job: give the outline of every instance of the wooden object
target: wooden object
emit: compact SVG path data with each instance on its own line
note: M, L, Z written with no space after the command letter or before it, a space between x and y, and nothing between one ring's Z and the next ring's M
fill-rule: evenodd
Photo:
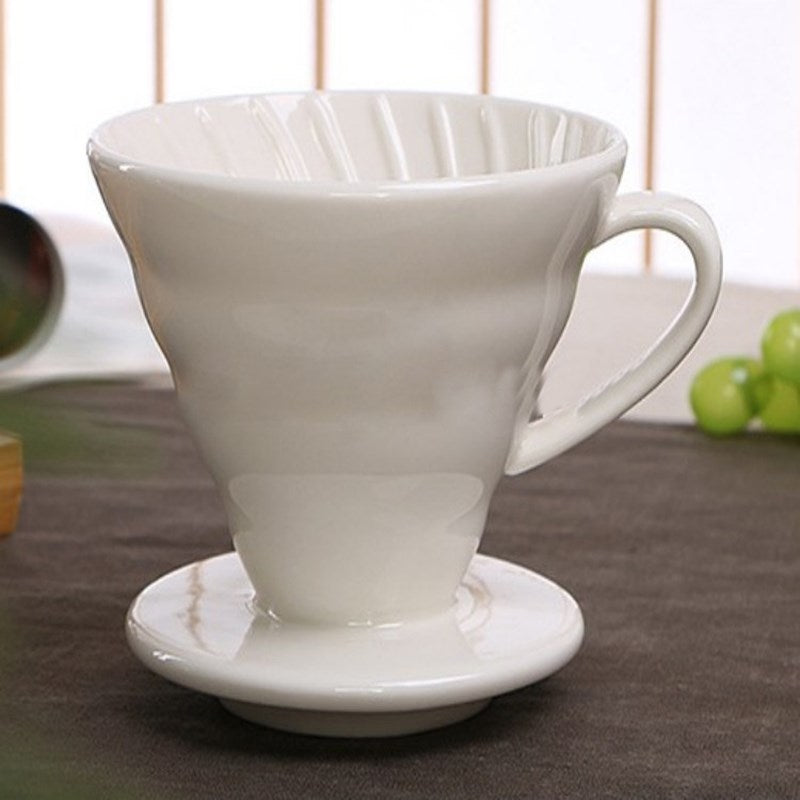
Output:
M327 33L326 29L327 25L327 0L316 0L314 17L315 21L314 30L314 74L315 72L314 88L318 90L322 90L326 88L326 69L327 63L326 43Z
M481 0L480 46L480 92L484 94L489 94L491 87L491 21L492 17L491 8L491 0Z
M165 97L165 0L154 0L154 102L157 104L164 103Z
M657 50L659 35L658 27L659 15L659 0L649 0L647 14L647 51L646 116L645 177L645 189L654 190L656 111L657 71ZM653 270L653 230L649 228L644 230L644 244L643 265L645 274L651 274Z
M23 474L22 445L19 439L8 433L0 431L0 536L9 534L15 529L22 494Z
M6 15L5 0L0 0L0 199L5 195L6 187L6 94L5 90L6 64L5 19Z

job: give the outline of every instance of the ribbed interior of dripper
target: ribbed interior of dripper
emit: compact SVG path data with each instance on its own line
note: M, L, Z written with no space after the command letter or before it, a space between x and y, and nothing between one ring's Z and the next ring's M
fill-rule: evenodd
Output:
M255 96L169 104L146 109L109 122L94 135L98 144L133 162L200 173L291 182L332 181L355 183L366 181L414 181L526 170L563 163L604 151L617 139L616 131L597 120L523 102L478 96L430 95L415 93L346 92Z

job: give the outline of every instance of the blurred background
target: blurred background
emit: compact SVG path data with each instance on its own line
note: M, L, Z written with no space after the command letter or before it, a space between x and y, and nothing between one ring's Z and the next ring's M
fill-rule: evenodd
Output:
M167 100L240 92L302 90L323 82L329 88L408 88L473 92L485 88L496 94L537 100L582 110L616 123L631 144L624 188L667 187L697 199L714 217L725 245L727 279L765 285L800 285L800 135L800 4L793 0L410 0L54 0L5 0L5 193L9 201L34 211L74 215L97 221L107 219L86 165L84 146L90 130L106 118L155 101L158 65L163 96ZM644 243L634 234L609 245L592 257L591 267L633 273L643 267ZM668 274L681 272L687 255L667 237L654 236L653 271ZM316 39L321 27L325 42L321 55Z
M85 141L93 128L108 117L158 101L244 92L359 88L395 88L479 92L530 99L586 111L616 124L629 139L629 157L622 189L661 188L692 197L709 211L719 229L725 254L726 282L754 289L744 297L759 301L755 289L771 290L765 309L789 305L800 284L800 8L797 0L351 0L23 0L0 0L3 24L2 95L0 102L0 190L8 201L44 219L63 255L67 277L63 321L40 369L86 370L87 352L132 371L164 367L147 334L142 334L127 263L111 231L84 156ZM688 277L691 265L685 247L667 235L632 233L618 238L589 255L587 272L627 276ZM105 355L99 354L98 330L103 328Z

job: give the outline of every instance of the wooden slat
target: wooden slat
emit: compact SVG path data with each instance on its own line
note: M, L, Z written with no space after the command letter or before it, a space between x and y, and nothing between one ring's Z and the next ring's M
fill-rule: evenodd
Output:
M6 100L5 91L6 69L5 24L5 0L0 0L0 198L6 195Z
M22 455L22 446L19 439L7 433L0 432L0 536L9 534L14 530L17 521L22 492L23 478Z
M326 0L316 0L315 4L314 47L314 85L317 90L322 90L326 88L326 65L327 57L326 48L327 14L327 4Z
M654 189L655 150L656 144L656 115L658 32L658 0L649 0L648 5L647 28L647 61L646 122L645 167L644 183L646 189L650 190ZM645 274L653 273L653 232L650 228L644 230L644 242L643 265Z
M480 0L481 21L480 26L480 92L484 94L490 93L491 89L491 20L492 16L491 7L491 0Z
M154 0L154 100L156 104L164 102L165 96L165 0Z

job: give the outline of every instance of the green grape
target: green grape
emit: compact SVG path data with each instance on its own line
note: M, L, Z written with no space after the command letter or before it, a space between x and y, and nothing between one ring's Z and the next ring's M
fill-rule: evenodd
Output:
M761 342L764 363L769 373L791 383L800 385L800 307L786 311L773 318L766 329Z
M767 402L769 393L765 388L763 380L763 366L757 361L744 357L731 357L717 360L708 365L696 375L690 390L690 403L699 427L711 435L724 435L744 430L751 419L758 411L763 402Z
M784 433L800 433L800 386L785 381L779 378L772 377L770 381L771 389L769 400L758 414L765 429L773 432Z
M759 362L759 372L753 375L750 383L746 385L750 392L751 405L758 414L769 402L771 398L774 386L773 378L764 370L763 366Z

